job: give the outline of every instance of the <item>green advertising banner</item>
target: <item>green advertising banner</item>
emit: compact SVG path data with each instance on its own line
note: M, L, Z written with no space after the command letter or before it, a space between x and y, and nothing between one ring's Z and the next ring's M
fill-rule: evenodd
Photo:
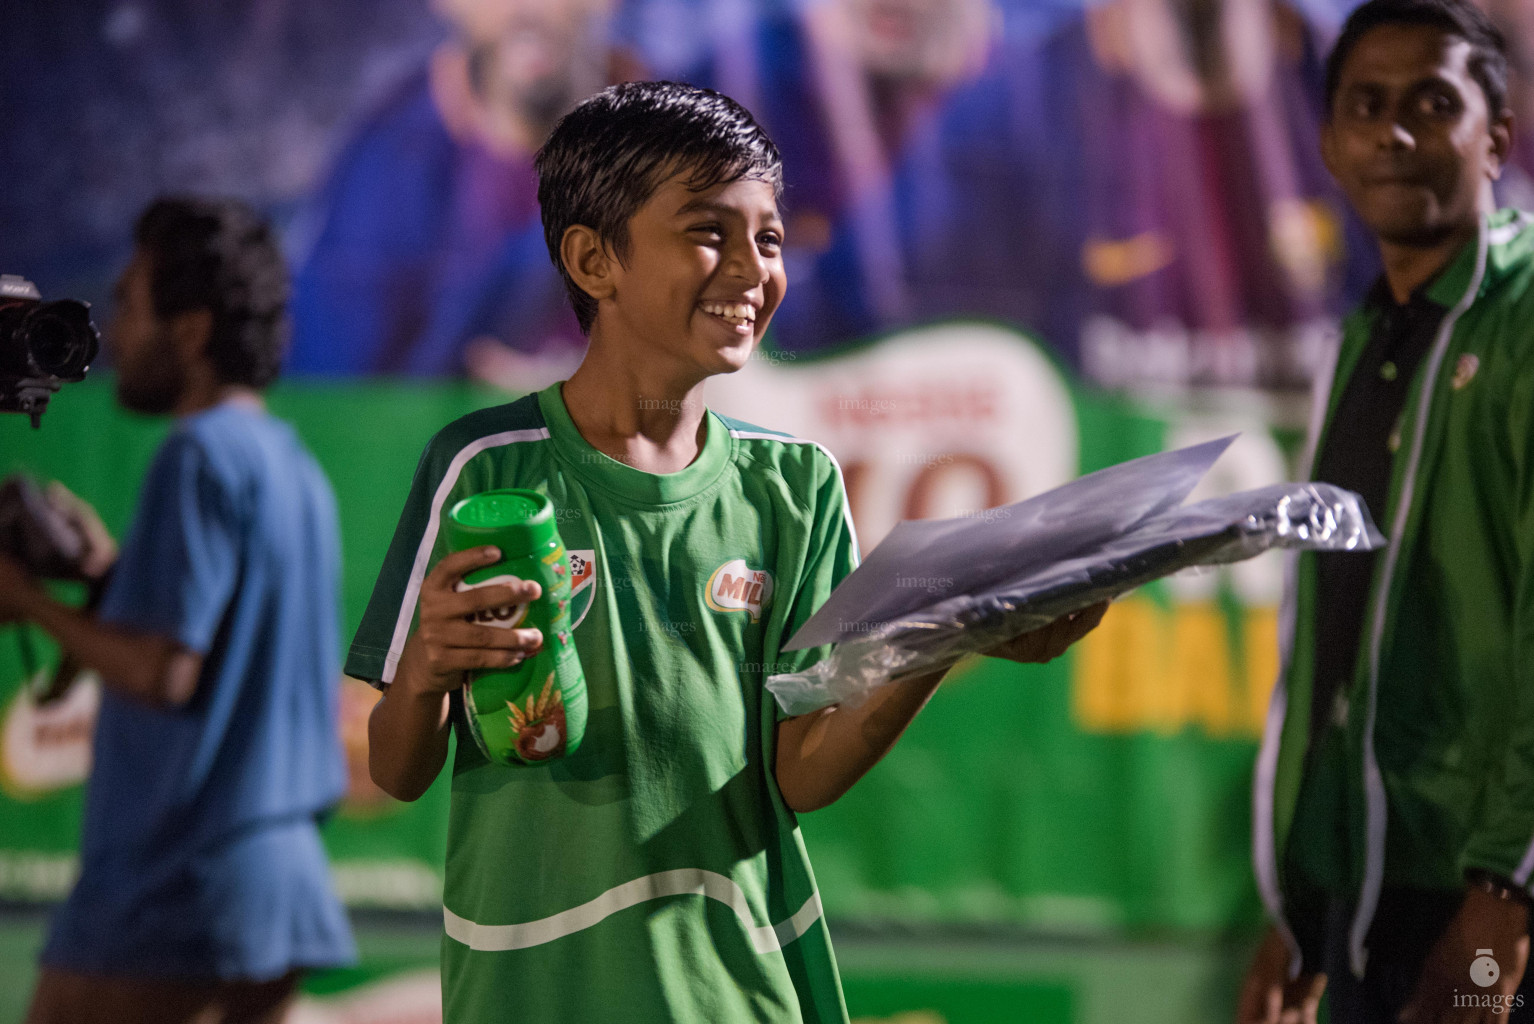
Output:
M1247 853L1251 765L1274 672L1280 564L1268 556L1235 567L1172 579L1119 601L1096 633L1056 664L1027 667L981 659L962 663L887 760L840 803L802 819L830 919L922 925L998 925L1095 936L1170 930L1216 932L1253 923L1257 912ZM1075 386L1026 337L989 323L929 326L813 361L764 351L742 372L710 383L710 404L723 412L823 442L840 460L865 553L901 518L986 514L989 510L1122 460L1240 430L1242 437L1215 470L1211 492L1257 486L1289 475L1270 410L1247 402L1206 410L1105 398ZM295 424L335 485L343 520L345 626L348 636L359 620L425 440L447 420L507 397L455 383L286 383L270 395L274 412ZM85 683L58 704L39 708L30 696L57 656L42 633L0 625L0 899L49 902L70 886L97 689ZM366 769L366 719L376 695L364 683L345 682L341 727L351 770L350 794L325 828L338 885L352 907L437 908L448 811L443 780L413 805L393 802L371 784ZM94 505L119 538L129 525L140 479L168 424L127 416L113 405L109 380L92 380L57 395L38 432L19 416L0 417L0 470L59 480Z

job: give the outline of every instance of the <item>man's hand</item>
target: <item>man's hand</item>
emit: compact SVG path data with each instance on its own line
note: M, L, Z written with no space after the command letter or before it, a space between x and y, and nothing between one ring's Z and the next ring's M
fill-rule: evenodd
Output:
M1520 902L1502 900L1477 888L1471 888L1455 917L1427 956L1415 991L1398 1018L1401 1024L1493 1024L1507 1019L1509 1001L1519 987L1529 956L1528 909ZM1483 988L1473 981L1471 967L1481 950L1489 949L1501 972L1495 983ZM1459 1002L1496 1004L1491 1006L1455 1004ZM1476 998L1459 1000L1455 996L1467 994Z
M1319 1004L1327 979L1325 974L1303 973L1293 980L1289 979L1290 951L1275 927L1269 926L1249 968L1241 990L1237 1013L1237 1024L1316 1024Z
M1062 654L1099 624L1108 607L1108 601L1103 601L1062 617L1043 627L1021 635L983 653L987 655L1022 663L1047 663Z
M462 686L465 671L504 668L516 665L540 648L543 638L538 629L501 629L470 621L475 613L535 600L541 593L541 586L533 580L460 591L456 589L466 574L500 560L500 552L494 548L475 548L446 556L424 580L419 597L418 625L402 652L396 683L413 696L442 695Z
M78 568L82 577L91 582L99 581L117 560L117 545L92 507L59 483L50 484L45 494L47 501L79 530L84 542L84 548L79 559ZM34 615L48 595L41 581L14 558L0 552L0 623L28 618Z
M79 531L84 541L84 548L78 562L79 573L88 581L99 582L116 562L118 555L117 544L92 506L69 490L61 483L56 481L48 485L45 494L47 501Z

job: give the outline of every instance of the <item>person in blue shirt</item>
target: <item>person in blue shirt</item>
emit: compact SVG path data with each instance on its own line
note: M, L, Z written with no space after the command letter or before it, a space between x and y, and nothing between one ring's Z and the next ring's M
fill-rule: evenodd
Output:
M334 499L323 473L291 429L265 412L262 391L276 375L286 331L287 272L271 231L250 209L234 201L158 200L137 223L135 255L117 285L117 308L106 338L117 366L117 400L131 412L178 417L149 470L130 535L112 567L95 615L56 602L18 563L0 556L0 621L29 620L53 635L73 662L100 675L104 687L85 799L79 881L52 921L28 1023L278 1021L304 970L342 965L355 958L348 921L332 889L316 823L344 794L345 772L338 734L338 532Z

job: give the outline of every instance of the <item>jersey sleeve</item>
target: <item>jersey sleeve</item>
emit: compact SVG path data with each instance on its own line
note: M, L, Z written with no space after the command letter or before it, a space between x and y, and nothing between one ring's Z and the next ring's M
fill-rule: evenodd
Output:
M442 555L440 540L440 511L452 493L457 477L456 452L448 448L440 434L429 443L418 464L395 531L363 617L350 646L345 665L346 674L369 682L381 690L391 684L400 654L414 624L420 588L425 577Z
M828 454L822 454L816 460L825 470L816 489L807 562L792 598L781 643L786 643L820 607L839 583L858 566L860 553L840 468ZM779 651L772 661L770 674L798 672L831 654L831 644L817 647L793 651ZM772 701L780 719L788 716Z
M1508 878L1534 895L1534 411L1534 367L1522 372L1509 407L1515 410L1514 433L1524 443L1516 479L1518 515L1515 534L1518 570L1511 596L1516 700L1506 713L1510 725L1504 753L1495 762L1484 789L1481 807L1460 857L1461 870L1480 869Z
M187 649L206 656L230 602L240 570L241 546L240 512L234 487L217 471L200 442L189 433L173 433L158 452L146 478L134 524L114 570L99 613L102 621L171 639Z

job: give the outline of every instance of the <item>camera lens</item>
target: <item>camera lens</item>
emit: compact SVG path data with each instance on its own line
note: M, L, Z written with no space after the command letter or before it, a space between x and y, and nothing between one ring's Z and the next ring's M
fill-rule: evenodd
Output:
M66 380L81 378L98 351L99 343L96 331L90 322L88 306L73 300L60 300L40 304L29 313L18 331L37 368L46 374Z

